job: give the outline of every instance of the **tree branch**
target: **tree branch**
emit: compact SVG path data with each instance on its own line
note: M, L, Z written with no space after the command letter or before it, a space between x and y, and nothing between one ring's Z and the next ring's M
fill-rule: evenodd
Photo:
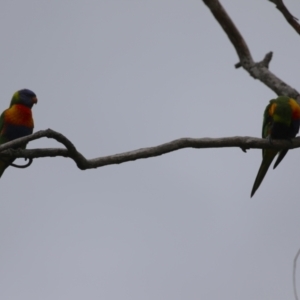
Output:
M300 248L297 252L297 254L295 256L293 266L293 281L294 295L296 300L298 300L297 290L296 283L296 274L297 264L297 260L300 254Z
M244 39L231 19L227 13L218 0L203 0L225 32L233 45L238 55L240 62L234 66L238 67L242 66L252 77L261 81L266 85L278 95L285 95L291 97L295 99L300 103L300 96L298 91L294 89L284 82L271 72L268 70L269 63L272 57L272 52L268 53L265 57L261 62L255 63L252 58L250 51Z
M31 135L20 138L6 143L0 146L0 151L2 155L14 158L28 158L51 157L60 156L72 158L80 169L86 169L87 159L80 153L76 149L72 142L63 135L58 132L48 129L46 130L39 131ZM25 150L20 148L16 150L10 148L17 148L31 141L45 137L54 139L65 146L67 149L45 149Z
M77 165L79 169L83 170L101 167L114 164L120 164L126 162L158 156L181 149L188 148L195 148L197 149L234 147L244 149L263 149L267 148L280 149L292 149L300 147L300 138L296 138L291 141L281 140L273 140L271 144L268 139L263 139L251 137L244 137L208 138L181 138L157 146L139 149L118 154L90 159L86 159L76 148L71 141L67 139L64 135L50 129L40 131L28 136L11 141L0 146L0 157L21 158L27 158L31 159L45 157L54 157L58 156L71 158ZM43 137L52 138L64 145L66 149L59 148L35 149L15 149L26 143Z
M299 35L300 33L300 24L298 23L298 19L291 14L283 2L283 0L268 0L271 2L275 4L277 9L281 12L287 21L295 30Z

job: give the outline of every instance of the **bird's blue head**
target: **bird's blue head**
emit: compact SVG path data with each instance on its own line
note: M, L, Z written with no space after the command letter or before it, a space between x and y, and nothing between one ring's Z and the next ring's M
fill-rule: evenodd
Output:
M32 108L33 105L37 103L37 101L38 101L35 93L28 89L23 89L14 93L10 105L10 107L15 104L21 104L27 107Z

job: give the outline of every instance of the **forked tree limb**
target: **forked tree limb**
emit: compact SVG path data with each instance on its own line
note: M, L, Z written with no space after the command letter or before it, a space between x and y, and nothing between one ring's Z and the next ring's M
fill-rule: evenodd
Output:
M238 55L240 62L236 64L236 68L242 66L252 77L259 80L265 84L278 95L283 95L291 97L295 99L300 103L300 97L299 92L287 84L279 78L268 69L269 63L272 57L272 52L268 53L265 57L261 62L255 63L252 57L249 49L243 37L225 10L221 4L218 0L203 0L227 35L229 39L233 45Z
M0 146L0 157L23 158L27 158L31 159L45 157L54 157L58 156L71 158L77 165L79 169L83 170L102 167L107 165L118 164L136 160L159 156L171 152L181 149L188 148L204 149L209 148L240 148L243 150L252 148L257 149L273 148L278 149L286 148L291 149L300 147L300 138L296 138L291 141L279 140L273 140L271 144L268 139L263 139L251 137L243 137L207 138L181 138L157 146L139 149L122 153L90 159L85 158L76 148L70 140L60 133L49 129L40 131L28 136L11 141ZM11 149L17 148L24 144L43 137L52 138L65 146L65 148L25 149Z

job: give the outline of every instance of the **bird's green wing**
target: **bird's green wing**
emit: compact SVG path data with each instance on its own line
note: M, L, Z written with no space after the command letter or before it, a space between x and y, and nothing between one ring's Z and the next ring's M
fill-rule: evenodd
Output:
M5 136L3 131L4 125L4 116L5 112L4 110L0 116L0 145L9 141L7 139Z
M0 145L5 143L7 140L4 135L3 133L4 121L4 117L5 111L1 114L0 119ZM3 158L3 159L0 160L0 178L7 167L8 167L11 162L11 159L9 160Z
M4 143L1 141L1 134L4 124L4 112L3 112L0 117L0 144Z
M272 118L276 105L274 101L276 100L271 100L269 104L266 108L264 112L263 118L262 131L262 138L267 138L270 134L270 132L271 126L273 122L273 116Z

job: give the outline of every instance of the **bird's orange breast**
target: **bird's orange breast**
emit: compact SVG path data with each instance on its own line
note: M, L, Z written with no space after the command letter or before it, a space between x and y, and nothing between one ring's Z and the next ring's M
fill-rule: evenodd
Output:
M16 104L11 107L5 111L4 118L4 123L6 123L18 126L24 126L29 128L33 128L34 126L33 118L32 117L32 113L31 109L23 105L19 104Z
M298 103L294 99L290 98L289 101L289 103L292 109L292 119L295 120L300 119L300 107Z

